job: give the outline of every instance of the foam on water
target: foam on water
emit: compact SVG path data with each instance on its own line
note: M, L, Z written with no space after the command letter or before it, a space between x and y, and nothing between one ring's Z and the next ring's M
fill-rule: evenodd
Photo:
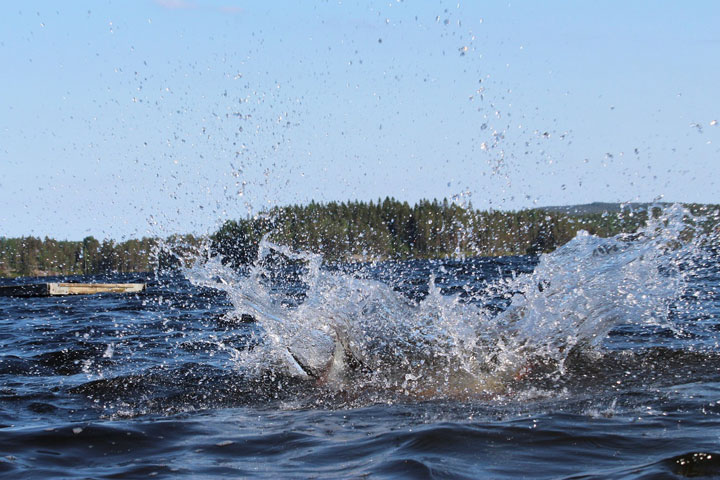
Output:
M226 291L235 308L234 315L252 314L263 331L256 348L234 352L237 367L251 374L272 372L304 378L327 391L356 393L369 391L408 395L417 398L463 398L507 392L515 387L537 363L550 364L561 374L564 362L573 351L595 348L617 324L642 322L668 324L668 306L683 292L684 265L698 249L699 235L688 223L689 213L679 205L666 209L637 232L603 239L581 231L567 245L541 257L534 273L493 285L470 300L459 295L443 295L431 278L429 294L421 301L410 300L389 285L353 274L321 268L321 256L294 252L263 239L257 260L244 275L230 269L218 257L199 259L185 274L194 284ZM278 288L277 257L304 265L299 278L306 288L303 301L293 301ZM511 297L510 307L498 314L482 306L499 292Z

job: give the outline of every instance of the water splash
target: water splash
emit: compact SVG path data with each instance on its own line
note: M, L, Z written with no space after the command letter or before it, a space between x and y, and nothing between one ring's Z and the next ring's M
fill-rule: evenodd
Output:
M503 337L509 338L507 351L515 355L541 354L562 363L572 349L598 346L613 327L621 323L647 323L672 327L668 320L668 308L683 292L685 281L683 267L697 252L702 237L687 220L692 217L686 209L676 205L663 210L659 216L650 218L646 226L635 233L602 238L580 231L572 241L552 253L542 256L534 272L530 275L521 277L511 286L519 291L512 298L511 307L498 318L499 329L505 331Z
M431 277L428 297L416 303L387 284L357 275L321 268L322 256L296 252L263 239L256 262L243 274L224 266L218 257L205 258L186 270L187 277L197 285L225 291L234 305L234 316L251 313L261 328L256 348L236 351L234 357L239 368L256 375L271 372L306 379L325 391L359 394L402 395L418 398L464 398L509 392L539 363L552 365L556 372L562 372L564 362L573 351L596 348L614 326L623 323L668 323L668 306L683 292L684 278L683 266L697 249L700 236L691 225L689 211L675 205L650 218L646 226L635 233L601 238L582 231L566 245L541 257L535 271L489 287L469 300L458 295L443 295ZM498 314L483 306L499 293L512 299L509 307Z

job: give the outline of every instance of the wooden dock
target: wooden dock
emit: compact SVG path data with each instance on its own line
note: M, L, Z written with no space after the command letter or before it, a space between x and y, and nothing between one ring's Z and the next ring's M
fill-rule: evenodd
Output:
M6 286L0 286L0 296L25 297L57 296L70 295L82 295L102 293L136 293L144 291L147 286L143 283L40 283L28 284Z

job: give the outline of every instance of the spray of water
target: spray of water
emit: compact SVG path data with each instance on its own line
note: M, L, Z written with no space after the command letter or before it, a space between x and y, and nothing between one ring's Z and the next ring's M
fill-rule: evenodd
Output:
M683 264L697 250L698 234L688 225L689 212L676 205L649 219L647 225L637 232L603 239L581 231L567 245L541 257L534 273L493 285L470 301L457 295L443 295L431 277L429 295L420 302L411 300L384 283L321 267L321 256L296 252L265 240L261 244L257 261L243 275L224 265L219 257L205 258L186 270L187 277L197 285L224 290L234 305L236 317L251 313L263 331L256 348L236 352L237 367L251 374L274 372L303 378L322 389L337 392L392 392L422 398L464 398L507 391L519 382L536 363L553 364L559 373L570 352L597 347L615 325L634 322L666 323L668 305L683 292ZM281 284L289 263L296 266L293 271L305 291L302 300L289 296ZM498 314L482 307L498 290L512 296L510 307Z

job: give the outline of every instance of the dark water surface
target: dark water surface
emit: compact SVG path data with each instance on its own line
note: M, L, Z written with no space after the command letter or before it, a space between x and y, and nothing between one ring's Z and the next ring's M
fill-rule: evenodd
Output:
M329 388L270 367L259 373L248 368L239 356L263 343L264 326L241 315L226 293L192 284L180 276L122 276L113 280L150 282L145 294L34 298L0 298L0 475L4 478L251 478L655 478L720 477L720 351L718 347L720 271L716 256L707 255L703 264L694 264L681 297L672 301L667 322L650 323L622 317L596 346L573 349L559 366L538 360L502 388L465 395L438 393L429 396L401 388ZM528 257L382 264L343 275L376 278L421 305L430 296L432 275L443 296L494 315L508 307L513 292L497 288L493 296L478 297L474 294L500 279L511 280L533 271L538 260ZM300 285L294 296L302 304L305 293Z

